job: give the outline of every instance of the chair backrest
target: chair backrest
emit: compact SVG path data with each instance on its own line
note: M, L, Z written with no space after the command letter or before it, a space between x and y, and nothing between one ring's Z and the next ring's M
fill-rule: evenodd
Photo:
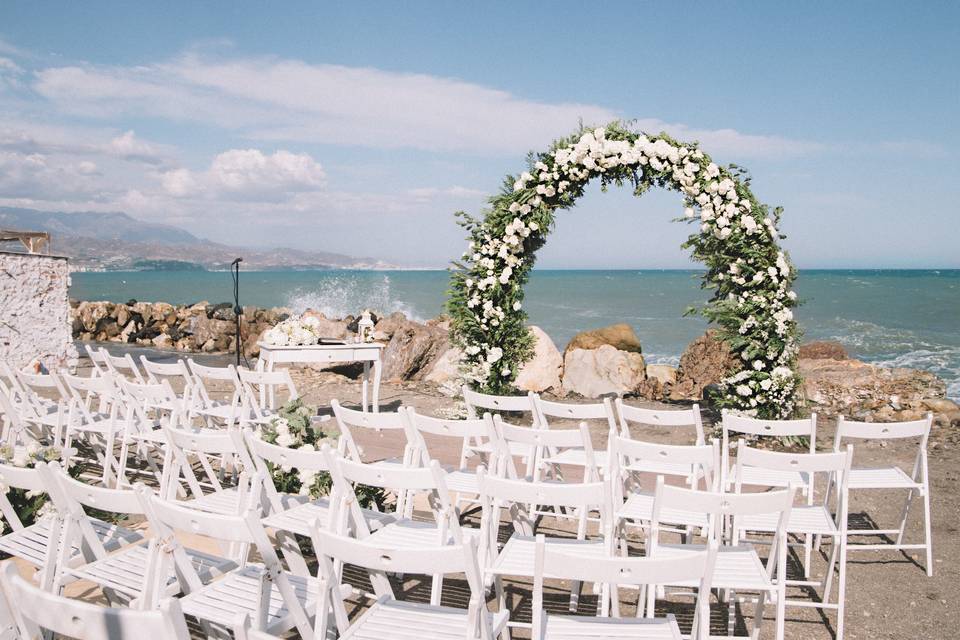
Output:
M93 377L83 377L72 375L62 369L60 376L70 394L71 421L76 425L76 420L93 420L92 410L94 401L98 402L98 410L103 411L108 410L112 411L116 409L116 387L113 374L105 369L100 375Z
M0 512L11 528L16 531L25 528L18 514L6 494L9 489L19 489L30 492L46 493L46 486L37 469L33 468L18 467L11 464L0 464L0 487L4 488L0 496Z
M506 475L514 478L518 475L514 467L510 443L516 443L528 447L526 455L528 460L525 475L530 477L542 460L555 452L567 449L582 449L585 453L586 466L584 478L592 478L596 476L597 465L588 427L585 422L581 422L576 429L554 429L522 427L505 422L500 415L493 415L494 429L498 439L496 443L498 460L501 464L496 475Z
M598 510L600 515L600 528L605 538L609 540L612 509L611 489L608 480L579 483L567 483L544 481L535 482L521 479L494 477L481 466L477 472L483 516L482 528L486 528L489 533L499 529L500 510L505 507L510 508L514 528L524 535L533 535L536 516L528 512L530 505L546 505L587 510Z
M538 639L544 638L543 630L544 610L543 594L545 577L610 585L655 585L694 582L698 584L697 611L690 637L697 640L705 636L699 630L709 628L709 599L718 547L717 541L710 540L704 550L692 550L687 553L673 554L668 558L644 557L598 557L594 554L586 556L564 550L562 546L546 544L545 535L537 534L534 561L533 607L533 630L530 637ZM680 630L672 619L674 637L680 637Z
M451 438L457 440L462 449L465 443L471 439L482 441L493 441L496 437L490 414L485 414L483 418L477 419L448 419L431 417L420 414L412 407L402 407L399 412L406 417L405 424L407 440L412 446L415 462L424 466L428 466L432 458L427 440L424 436L432 438Z
M172 424L177 425L184 416L186 408L182 400L178 397L167 379L162 378L156 383L140 383L131 381L124 378L119 378L115 380L120 393L120 401L128 408L127 419L132 418L134 413L139 420L148 421L150 412L166 411L171 415Z
M476 637L485 640L493 640L491 617L485 605L485 592L477 558L477 547L474 539L467 537L461 542L416 548L397 548L355 539L315 527L313 527L312 540L319 561L320 589L317 605L317 627L315 637L328 637L328 617L322 614L332 606L341 638L347 633L348 625L336 568L344 563L363 568L370 572L375 588L379 587L386 592L380 597L393 598L393 591L386 579L386 574L439 575L464 573L470 590L468 616L479 628L464 636L465 640ZM420 629L429 635L430 629Z
M408 463L411 450L410 443L406 441L405 415L400 412L366 412L345 408L334 398L331 405L341 436L340 451L356 461L362 461L362 451L356 440L357 430L365 430L379 434L384 431L402 434L403 442L403 461Z
M932 413L927 413L924 419L912 421L880 423L872 422L861 422L848 420L842 416L838 416L836 435L834 442L835 449L839 449L843 439L860 439L887 440L913 438L921 438L925 446L932 423Z
M688 409L651 409L635 407L624 404L622 400L618 398L615 402L616 409L619 419L621 436L630 437L629 427L631 423L659 427L687 427L694 429L695 439L694 444L704 444L705 437L699 405L695 403Z
M146 375L146 381L152 384L158 384L161 379L174 379L179 380L185 385L184 395L186 395L188 387L193 384L192 376L184 360L180 359L172 363L164 363L151 361L144 355L140 355L140 363Z
M235 365L230 364L225 367L211 367L198 364L192 359L188 359L187 364L190 371L193 376L193 403L202 408L209 408L214 404L207 387L207 381L227 382L231 387L231 403L238 406L242 395L242 391Z
M537 395L533 395L533 401L536 408L538 420L543 427L549 427L550 418L573 420L579 421L592 420L605 420L604 431L616 426L616 418L611 398L604 398L602 402L581 404L555 402L544 400Z
M215 491L223 490L218 475L211 463L210 457L237 457L241 464L249 463L249 457L245 448L238 449L237 444L230 434L230 429L217 429L187 430L175 428L166 423L161 423L166 440L167 450L164 461L161 483L161 496L166 498L175 496L181 477L186 481L191 493L196 497L204 496L199 479L194 472L190 459L191 454L197 458L205 475L205 479Z
M129 353L118 356L111 355L105 348L101 348L101 352L104 357L104 363L107 369L117 378L127 377L141 383L145 382L144 378L132 357Z
M777 471L799 472L808 474L810 478L808 492L811 499L815 488L815 477L819 474L827 475L827 483L835 483L838 489L841 502L836 511L845 513L848 478L853 456L853 448L849 443L844 450L827 453L797 453L772 451L749 447L742 438L737 445L738 452L733 480L736 493L740 493L742 489L741 479L744 467L752 467Z
M723 470L730 469L730 434L743 434L755 436L784 437L802 437L808 439L808 452L813 454L816 450L817 413L811 413L809 418L782 420L776 420L762 419L739 415L725 409L722 413L722 454Z
M610 474L613 479L618 473L621 477L614 487L639 488L639 478L632 477L635 471L642 471L644 467L643 463L665 463L658 467L651 465L660 474L686 478L691 488L698 488L701 478L703 490L716 491L720 489L720 475L717 470L720 463L720 449L718 440L713 438L709 444L679 445L670 445L640 441L611 432L608 455ZM676 465L676 474L668 471Z
M53 371L45 374L36 374L24 371L15 371L15 376L22 386L34 392L53 391L56 396L55 400L67 400L69 396L67 390L60 379Z
M93 366L93 369L90 375L99 375L105 373L107 370L106 362L104 353L100 347L100 349L92 347L90 344L85 344L84 347L87 354Z
M14 616L21 638L42 638L41 629L46 629L62 636L87 640L132 640L136 638L161 638L173 640L189 640L190 636L184 616L176 599L164 600L156 610L141 610L100 606L46 592L20 577L14 563L5 563L0 569L0 586Z
M531 413L531 422L536 423L537 412L534 403L535 393L529 391L526 395L516 396L505 396L485 394L471 390L468 386L464 385L462 391L469 418L476 419L486 411L497 413L502 412L516 412Z
M712 491L699 491L666 484L661 475L657 480L651 524L653 532L651 536L652 546L656 543L664 509L678 510L706 515L708 519L708 527L705 534L708 539L722 540L724 519L732 519L735 531L737 518L743 516L779 513L777 536L783 537L796 490L792 486L787 489L769 492L736 494Z
M302 473L310 473L329 472L327 460L320 450L294 449L266 442L249 427L243 429L229 429L230 434L238 451L244 450L248 453L251 466L264 480L262 488L273 511L280 512L292 506L285 504L284 496L279 493L272 481L272 470L269 465L285 469L296 469Z
M272 371L260 371L241 368L237 370L240 378L244 406L258 418L264 418L266 409L275 410L276 391L281 388L287 391L288 401L296 400L299 396L291 375L289 369L283 368Z

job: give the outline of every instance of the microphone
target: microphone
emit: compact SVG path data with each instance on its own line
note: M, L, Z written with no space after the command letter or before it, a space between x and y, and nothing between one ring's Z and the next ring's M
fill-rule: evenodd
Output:
M239 264L239 263L243 261L243 258L241 257L237 257L231 264L231 266L235 266Z

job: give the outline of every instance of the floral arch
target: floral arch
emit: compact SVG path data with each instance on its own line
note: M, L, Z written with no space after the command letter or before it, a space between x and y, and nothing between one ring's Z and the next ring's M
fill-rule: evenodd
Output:
M630 183L638 196L654 185L681 192L685 204L683 220L700 224L683 246L692 250L692 257L706 266L702 287L713 293L699 312L720 328L720 334L742 365L721 382L718 405L765 418L786 417L794 413L799 380L796 371L798 329L791 313L797 298L791 287L797 271L778 244L780 211L759 202L751 192L749 178L738 166L720 167L694 143L680 143L663 134L649 135L634 131L617 121L603 128L585 129L555 142L548 151L528 157L529 168L517 177L507 176L501 192L491 198L481 220L459 211L460 223L469 233L469 246L461 261L455 262L447 307L452 319L451 336L464 353L460 368L470 384L489 393L510 393L520 366L533 355L533 339L526 327L522 304L525 286L538 251L552 227L556 210L572 207L592 179L599 178L603 188Z

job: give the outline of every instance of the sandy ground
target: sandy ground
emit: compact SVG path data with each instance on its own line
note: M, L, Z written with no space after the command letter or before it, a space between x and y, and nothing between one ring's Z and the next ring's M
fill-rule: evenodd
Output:
M907 554L894 551L852 551L848 564L846 637L852 640L867 639L911 640L921 638L957 638L960 625L960 554L958 528L960 505L957 462L960 458L960 433L936 427L930 443L934 577L926 577L922 552ZM359 406L360 386L357 381L310 371L294 370L294 380L307 402L328 413L330 400L336 398L346 406ZM851 502L851 523L877 522L893 528L903 503L903 492L871 491L854 493ZM404 404L428 415L451 408L452 400L438 393L411 385L384 384L381 393L381 411L391 411ZM797 639L834 638L835 613L803 608L787 609L786 638ZM916 445L863 443L855 447L856 466L878 466L893 461L909 472L912 467ZM358 436L366 458L371 460L395 456L402 446L402 433L385 432ZM520 619L529 619L529 585L520 580L510 584L511 603ZM458 462L460 450L458 445L437 438L428 442L434 455L449 465ZM684 442L685 436L662 429L639 429L633 434L638 438L664 442ZM404 597L425 598L428 586L421 581L410 581L398 586ZM906 538L916 541L922 540L921 510L912 510ZM712 609L712 633L724 634L728 611L717 604ZM822 420L817 448L826 450L832 447L833 421ZM97 600L98 595L88 584L76 583L69 587L69 595ZM590 425L593 442L598 449L605 449L606 425ZM565 609L566 595L560 588L553 590L547 604L559 612ZM568 526L549 518L542 525L548 534L567 535ZM456 602L463 594L464 584L448 579L448 598ZM773 638L773 607L768 607L761 638ZM825 557L814 554L813 576L821 576L826 566ZM594 601L588 592L581 600L581 612L588 613ZM682 607L676 610L682 626L687 611ZM794 589L790 597L804 597L803 592ZM743 633L742 619L738 621L738 633ZM627 611L633 604L624 599ZM651 405L631 400L630 404ZM752 606L745 613L752 616Z

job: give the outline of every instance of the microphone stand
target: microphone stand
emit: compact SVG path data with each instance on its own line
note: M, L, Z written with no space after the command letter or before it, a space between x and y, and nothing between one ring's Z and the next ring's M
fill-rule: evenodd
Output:
M234 308L236 327L236 364L239 368L242 352L241 323L241 318L243 310L239 303L239 263L242 262L242 258L236 258L231 265L231 272L233 281L234 303Z

